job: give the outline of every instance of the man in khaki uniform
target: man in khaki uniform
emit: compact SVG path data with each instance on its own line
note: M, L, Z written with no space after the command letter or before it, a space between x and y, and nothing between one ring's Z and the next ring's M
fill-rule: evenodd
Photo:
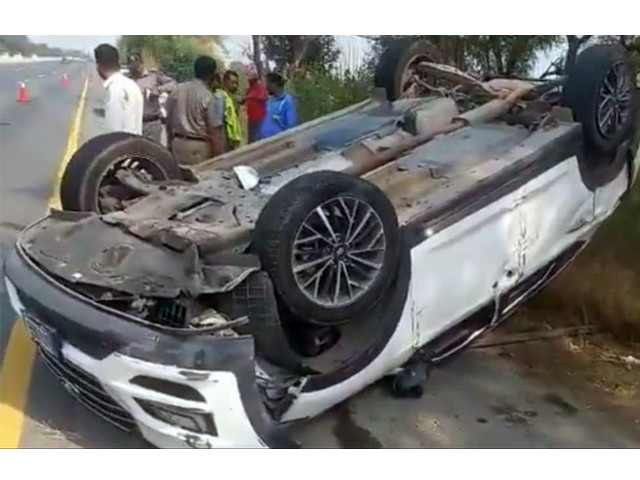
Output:
M176 88L177 84L175 80L168 76L156 70L146 70L139 54L131 54L129 57L129 76L137 83L141 90L144 98L143 129L143 135L161 143L163 139L164 122L159 99L163 93L169 94Z
M193 165L223 153L225 144L223 128L223 114L221 102L217 101L209 87L216 73L217 66L215 60L208 56L201 56L196 61L194 66L195 80L179 84L167 101L167 129L169 144L174 155L182 165Z

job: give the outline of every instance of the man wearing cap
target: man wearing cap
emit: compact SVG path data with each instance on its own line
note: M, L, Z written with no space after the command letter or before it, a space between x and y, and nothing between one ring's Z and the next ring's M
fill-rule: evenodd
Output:
M164 130L165 116L163 113L160 99L163 94L169 95L175 88L177 84L174 79L156 70L150 69L146 69L139 54L134 53L129 56L129 76L137 83L141 90L144 98L143 129L143 135L165 145Z

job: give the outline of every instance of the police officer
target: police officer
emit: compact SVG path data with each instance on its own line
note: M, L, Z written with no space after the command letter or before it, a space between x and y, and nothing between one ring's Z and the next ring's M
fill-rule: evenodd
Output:
M201 56L195 61L194 68L195 79L188 82L180 83L168 98L167 103L167 127L169 144L174 155L182 165L193 165L222 154L225 150L225 139L223 123L223 105L211 90L217 70L217 65L214 59L208 56Z
M129 57L129 75L138 85L143 93L144 101L143 128L143 135L163 144L166 144L164 128L165 117L162 111L160 99L162 94L169 95L175 88L177 84L174 79L156 70L148 70L144 68L144 65L139 54L131 54Z

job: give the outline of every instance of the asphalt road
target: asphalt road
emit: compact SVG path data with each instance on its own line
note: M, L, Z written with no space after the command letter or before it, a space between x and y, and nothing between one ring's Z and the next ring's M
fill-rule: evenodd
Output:
M30 64L0 65L0 244L3 258L14 242L20 230L46 213L57 169L62 160L71 124L75 114L88 66L82 63L62 64L55 61ZM20 444L29 447L62 446L119 447L144 445L140 440L124 435L91 414L69 397L36 357L33 362ZM3 281L0 287L0 357L4 363L9 336L16 316L10 308ZM28 103L18 103L15 98L20 81L26 81L29 98ZM96 133L87 129L96 127L95 121L87 117L81 139L86 139ZM68 74L69 84L65 89L62 84L62 73ZM86 110L91 111L94 97L88 95ZM91 75L94 85L92 91L100 92L95 76Z
M10 248L21 229L44 214L56 166L60 163L66 143L68 128L80 93L82 77L86 67L82 64L44 63L0 65L0 246L3 259L7 248ZM2 285L0 289L0 353L4 352L9 330L9 323L14 319ZM29 99L28 103L17 103L16 96L20 81L26 82ZM70 80L68 88L62 88L62 73L68 73Z
M533 378L522 366L495 350L470 350L434 372L426 385L426 394L420 399L397 400L390 397L381 384L375 385L318 418L292 428L292 435L303 447L322 448L438 447L497 448L528 447L640 447L640 429L619 417L595 408L583 393ZM21 229L45 213L56 169L62 159L71 122L77 105L86 66L78 64L67 66L47 64L0 66L0 237L3 257ZM88 411L69 396L36 357L33 362L19 443L20 447L68 447L135 448L148 446L140 438L120 432ZM80 143L102 132L102 124L90 112L102 102L102 90L95 76L91 74ZM0 288L0 357L4 363L8 334L15 319L2 284ZM15 103L17 82L27 78L31 101L26 104ZM70 86L65 90L61 85L62 72L70 73ZM3 379L3 385L14 386Z

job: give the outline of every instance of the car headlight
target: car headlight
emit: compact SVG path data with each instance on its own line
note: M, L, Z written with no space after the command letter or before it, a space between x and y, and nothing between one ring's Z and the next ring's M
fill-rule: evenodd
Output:
M217 430L211 413L199 410L173 406L153 401L140 399L136 398L135 400L146 413L155 418L165 423L196 433L207 434L217 436Z

